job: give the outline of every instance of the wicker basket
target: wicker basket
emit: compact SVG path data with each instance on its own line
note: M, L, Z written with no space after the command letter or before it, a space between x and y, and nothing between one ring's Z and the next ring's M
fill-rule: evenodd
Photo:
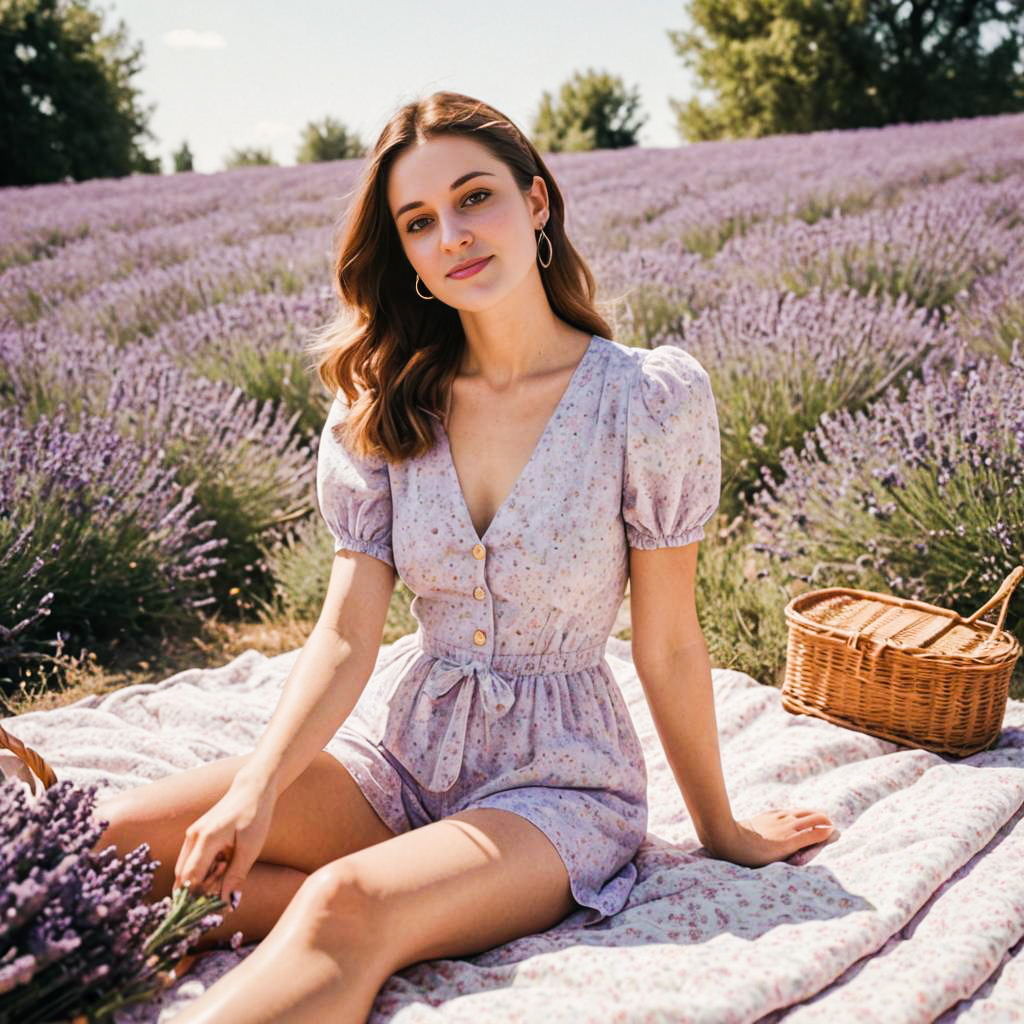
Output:
M1014 636L1002 630L1011 594L1024 575L1024 566L1017 566L1004 581L995 595L967 619L941 607L864 590L831 588L803 592L788 603L784 609L788 625L787 658L781 696L783 706L790 712L810 715L899 744L962 757L992 746L999 737L1007 702L1010 676L1022 649ZM981 620L981 615L1001 600L1002 604L996 624Z
M11 769L4 767L2 776L18 778L29 786L32 794L36 795L36 778L40 779L44 791L54 785L58 780L54 771L42 756L9 733L0 724L0 749L6 749L16 755L20 762L15 762ZM187 953L174 964L171 969L163 974L164 989L169 987L190 971L199 957L210 951Z

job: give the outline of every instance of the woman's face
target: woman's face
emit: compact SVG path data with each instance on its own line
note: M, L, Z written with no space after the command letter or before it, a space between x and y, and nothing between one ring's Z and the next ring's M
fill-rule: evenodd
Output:
M392 165L388 185L388 202L405 254L421 281L419 289L460 310L477 311L490 307L513 291L536 267L537 246L535 233L547 220L547 195L544 179L536 175L529 193L523 194L506 166L478 143L463 137L431 138L404 151ZM489 258L485 266L469 277L452 277L451 271L466 261Z

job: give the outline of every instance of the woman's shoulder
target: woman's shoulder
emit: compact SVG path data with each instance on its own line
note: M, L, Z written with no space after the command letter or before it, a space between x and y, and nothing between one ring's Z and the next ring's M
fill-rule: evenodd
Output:
M605 358L605 373L608 381L617 383L621 392L630 400L665 400L696 388L705 390L710 384L709 375L703 365L691 352L677 344L664 344L649 349L595 336Z

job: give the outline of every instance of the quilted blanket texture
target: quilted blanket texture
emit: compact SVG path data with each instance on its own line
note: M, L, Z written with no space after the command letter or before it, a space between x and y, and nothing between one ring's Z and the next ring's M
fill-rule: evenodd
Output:
M1024 1021L1024 701L1009 701L998 746L961 760L905 747L782 708L779 691L735 670L712 670L726 785L737 819L781 807L821 807L837 826L830 840L758 870L711 858L700 845L657 736L626 642L610 637L606 653L643 744L649 775L649 834L636 859L640 877L624 910L601 925L583 931L580 911L545 931L466 958L419 962L392 975L378 993L369 1024L564 1022L575 1024L841 1022ZM186 670L158 683L136 685L59 708L7 718L3 727L45 757L59 778L116 792L256 746L299 650L268 658L251 649L220 668ZM118 1022L166 1022L255 947L209 952L157 1001L120 1012ZM19 761L2 754L4 774L18 774Z

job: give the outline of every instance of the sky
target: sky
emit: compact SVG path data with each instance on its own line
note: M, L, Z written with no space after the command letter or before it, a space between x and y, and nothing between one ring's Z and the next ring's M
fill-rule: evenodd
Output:
M673 147L684 144L675 131L669 97L684 100L694 94L693 78L676 54L666 31L689 27L683 0L636 0L629 4L605 0L489 0L485 3L448 0L296 0L256 3L248 0L98 0L107 31L123 20L130 41L143 43L142 69L133 79L143 106L156 105L148 123L157 139L143 148L172 171L171 154L187 139L197 172L221 171L231 149L246 146L269 147L279 165L294 165L302 127L329 114L360 136L369 148L396 107L439 89L458 91L490 103L529 135L532 118L545 90L556 97L562 84L576 72L592 69L621 77L627 89L638 91L646 121L637 135L640 146Z

